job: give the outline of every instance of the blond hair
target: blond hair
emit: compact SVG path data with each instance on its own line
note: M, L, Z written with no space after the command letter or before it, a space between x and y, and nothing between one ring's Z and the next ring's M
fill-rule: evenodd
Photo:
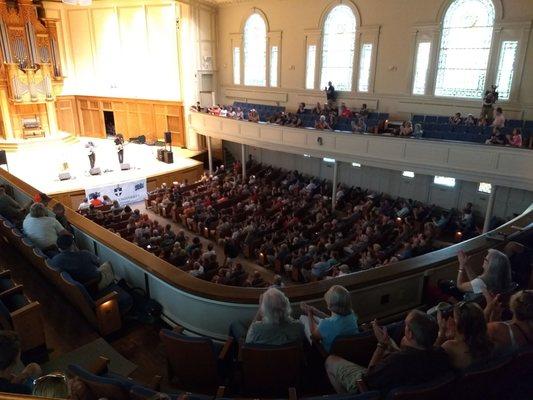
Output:
M351 299L349 292L342 286L338 285L334 285L325 293L324 298L329 310L336 314L344 316L349 314L353 312L352 308Z

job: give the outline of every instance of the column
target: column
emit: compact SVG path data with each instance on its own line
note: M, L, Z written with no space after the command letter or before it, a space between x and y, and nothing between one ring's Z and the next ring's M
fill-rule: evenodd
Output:
M334 210L336 206L337 183L338 181L338 163L336 160L334 164L333 174L333 178L332 183L333 187L332 192L332 210Z
M9 107L9 103L8 96L6 90L0 90L0 108L2 119L3 126L6 140L12 139L14 138Z
M213 162L212 155L211 142L211 138L210 136L206 136L207 142L208 155L209 173L211 176L213 173Z
M485 215L485 217L483 229L483 233L484 233L488 232L491 219L493 215L493 211L494 205L497 189L498 188L495 184L492 187L491 193L489 198Z
M48 101L44 104L46 104L46 111L48 119L48 123L49 131L50 136L54 136L59 132L58 127L57 116L56 111L55 102Z
M241 144L241 152L242 170L242 174L243 182L246 178L246 146L245 144Z

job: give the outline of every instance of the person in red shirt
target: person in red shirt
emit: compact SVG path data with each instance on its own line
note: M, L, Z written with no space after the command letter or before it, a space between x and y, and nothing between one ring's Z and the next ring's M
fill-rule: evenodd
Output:
M351 118L352 114L351 110L350 109L346 107L345 103L342 103L341 108L340 116L344 118Z
M103 203L98 197L96 194L93 194L91 197L90 204L94 206L94 207L98 207L103 205Z

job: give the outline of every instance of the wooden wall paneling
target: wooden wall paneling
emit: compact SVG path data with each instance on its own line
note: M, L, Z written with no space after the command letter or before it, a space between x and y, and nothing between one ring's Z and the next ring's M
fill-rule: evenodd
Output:
M155 135L156 137L163 138L164 132L168 131L167 112L167 106L155 104L154 107L154 113Z
M62 97L57 99L56 104L56 110L58 122L58 129L65 132L69 133L73 135L80 135L79 123L77 113L76 101L74 96L69 96L67 97Z
M182 127L183 122L181 118L177 116L171 116L167 116L168 128L169 131L172 132L172 145L174 146L185 147L185 142L184 133Z

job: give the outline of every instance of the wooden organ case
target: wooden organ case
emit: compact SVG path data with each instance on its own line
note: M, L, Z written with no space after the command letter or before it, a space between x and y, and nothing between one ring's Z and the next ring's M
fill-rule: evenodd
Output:
M2 122L2 131L0 136L7 140L52 135L57 132L57 118L55 108L55 93L54 86L62 83L61 69L55 21L40 19L38 5L33 4L32 0L0 0L0 40L2 64L0 68L0 106Z

